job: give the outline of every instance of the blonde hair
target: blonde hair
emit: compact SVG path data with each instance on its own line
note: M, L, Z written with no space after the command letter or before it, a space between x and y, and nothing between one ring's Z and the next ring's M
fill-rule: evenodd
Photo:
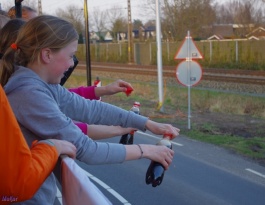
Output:
M16 41L17 50L10 48L7 49L2 59L2 71L1 82L2 86L4 86L14 71L14 65L20 65L26 67L30 63L39 60L39 56L40 52L43 48L49 48L55 52L56 52L65 47L72 42L78 39L78 34L74 28L72 24L65 20L54 16L47 15L43 15L34 18L27 22L19 31ZM15 56L13 55L15 51Z

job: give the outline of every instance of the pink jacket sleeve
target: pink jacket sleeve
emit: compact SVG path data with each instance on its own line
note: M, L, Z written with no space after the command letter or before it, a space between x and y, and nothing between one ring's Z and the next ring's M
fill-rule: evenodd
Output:
M85 135L87 135L88 129L88 127L86 123L78 122L74 122L76 126L78 126Z
M95 87L97 86L92 86L84 87L82 86L77 88L73 88L67 89L71 92L73 92L87 99L94 100L98 100L101 98L96 97L95 92ZM78 122L74 122L81 130L85 135L87 135L88 129L88 127L86 123Z
M101 98L96 97L95 92L95 87L97 86L90 86L86 87L82 86L77 88L73 88L67 89L71 92L73 92L87 99L94 100L98 100Z

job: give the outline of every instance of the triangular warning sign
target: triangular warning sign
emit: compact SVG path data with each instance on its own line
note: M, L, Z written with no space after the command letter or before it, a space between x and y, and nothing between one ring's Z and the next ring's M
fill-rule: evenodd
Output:
M180 59L188 59L186 58L195 59L202 59L203 57L202 55L196 46L193 40L190 36L186 36L182 44L182 45L179 50L176 54L174 58L175 60Z

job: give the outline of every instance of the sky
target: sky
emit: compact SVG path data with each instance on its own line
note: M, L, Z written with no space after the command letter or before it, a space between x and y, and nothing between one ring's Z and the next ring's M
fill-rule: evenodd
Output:
M92 13L95 8L99 9L102 11L109 9L115 7L113 6L119 7L124 10L125 17L127 17L127 1L129 0L87 0L87 4L89 13ZM42 7L43 13L48 14L55 14L56 9L62 8L69 5L74 5L78 6L81 8L85 7L84 6L84 0L42 0ZM131 0L131 10L132 20L136 19L140 19L141 20L145 23L145 21L156 18L155 17L155 16L150 17L150 13L147 15L144 10L145 4L146 4L146 0ZM1 6L2 4L3 9L7 10L12 6L14 5L15 0L0 0ZM27 1L32 2L36 2L36 6L38 1L39 0L23 0L22 4ZM219 4L220 3L224 2L229 0L218 0ZM155 13L152 14L155 15Z
M98 8L101 10L105 10L109 8L113 8L114 6L118 6L125 9L127 8L127 0L87 0L88 10L90 11L94 9L94 8ZM85 6L84 5L84 0L56 0L58 1L52 0L42 0L42 3L43 11L49 12L52 8L60 8L65 5L70 5L75 4L81 7ZM146 1L147 0L131 0L132 19L142 18L144 14L143 12L143 8ZM217 0L219 3L227 1L228 0ZM125 13L127 13L126 10ZM26 1L28 0L23 0Z
M55 12L58 8L62 8L69 5L74 5L78 6L81 8L85 7L84 6L84 0L42 0L42 7L43 13L50 14L54 14ZM127 5L127 0L87 0L88 11L92 13L93 9L98 8L103 11L109 8L113 8L114 6L124 8L124 13L127 14L127 9L126 11ZM141 6L141 2L146 1L144 0L131 0L132 19L134 19L141 18L141 14L138 12ZM10 4L12 5L14 4L10 2L16 2L13 0L0 0L1 5L4 9L8 9ZM34 1L34 0L23 0L22 4L27 1ZM35 0L37 3L38 1L39 0Z
M115 6L124 9L124 13L127 14L127 0L87 0L88 11L93 13L93 9L99 9L103 11L114 7ZM58 8L60 8L65 5L70 5L74 4L83 8L84 6L84 0L65 0L61 1L49 0L42 0L42 3L43 11L49 11L49 8L53 7ZM140 0L131 0L131 4L132 18L133 19L141 18L141 14L137 11L139 10L141 6L140 2L142 1Z

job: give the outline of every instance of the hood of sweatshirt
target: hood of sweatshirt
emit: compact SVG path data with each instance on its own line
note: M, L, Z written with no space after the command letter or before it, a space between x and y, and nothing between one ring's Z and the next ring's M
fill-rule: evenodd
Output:
M32 82L34 81L34 85L38 85L38 84L43 86L44 83L47 87L48 84L41 79L35 72L28 68L21 66L16 66L15 69L15 71L10 78L7 83L4 87L5 91L7 95L11 93L11 92L19 87L30 85L32 86Z

